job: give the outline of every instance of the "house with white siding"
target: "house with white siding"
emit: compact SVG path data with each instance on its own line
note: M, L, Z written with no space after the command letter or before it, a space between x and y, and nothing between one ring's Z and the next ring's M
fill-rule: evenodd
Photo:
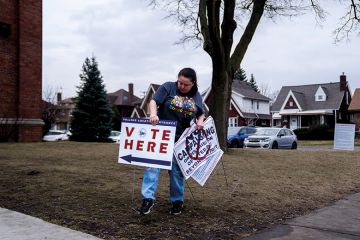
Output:
M271 121L270 106L270 98L267 97L257 92L249 85L245 82L236 80L234 80L232 84L232 90L230 106L229 113L229 127L244 126L244 125L263 126L270 126ZM209 112L209 103L211 96L211 87L202 93L205 108Z

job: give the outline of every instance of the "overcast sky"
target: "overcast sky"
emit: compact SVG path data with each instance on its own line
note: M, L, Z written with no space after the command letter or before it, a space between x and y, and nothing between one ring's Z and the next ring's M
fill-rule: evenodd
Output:
M195 49L193 45L177 45L173 44L182 36L179 29L173 22L163 19L167 12L148 8L145 0L43 0L43 89L62 89L63 97L71 97L76 95L76 88L80 83L79 76L83 62L86 57L96 56L108 92L113 92L122 88L127 90L130 82L134 83L135 94L141 97L142 91L146 91L150 83L160 84L167 81L174 81L179 70L184 67L193 67L198 73L200 91L210 86L211 78L211 61L208 55L200 48ZM335 45L332 33L336 26L343 10L336 1L326 1L327 19L320 27L312 14L291 19L285 18L278 19L275 23L269 20L262 19L243 61L242 66L248 76L253 73L258 85L267 85L273 90L278 90L283 86L333 82L339 81L339 77L343 71L347 76L352 91L360 86L360 69L359 65L360 43L360 36L354 36L348 41L344 41Z

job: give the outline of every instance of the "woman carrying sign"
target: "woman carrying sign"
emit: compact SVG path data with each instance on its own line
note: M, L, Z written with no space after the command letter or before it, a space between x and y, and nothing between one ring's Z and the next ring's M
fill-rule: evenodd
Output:
M204 123L204 116L202 100L200 93L198 92L196 72L191 68L183 68L178 74L178 78L176 82L167 82L160 86L154 95L149 105L150 111L150 122L154 125L158 124L159 120L173 120L177 121L175 141L179 139L185 129L189 127L192 120L195 119L198 129L203 129ZM170 213L175 215L180 214L183 208L184 194L184 178L175 158L173 156L172 165L172 169L169 173L170 177L170 200L172 203L172 207ZM139 210L141 214L149 214L154 204L160 173L160 169L156 168L146 168L144 175L141 191L143 198L142 205Z

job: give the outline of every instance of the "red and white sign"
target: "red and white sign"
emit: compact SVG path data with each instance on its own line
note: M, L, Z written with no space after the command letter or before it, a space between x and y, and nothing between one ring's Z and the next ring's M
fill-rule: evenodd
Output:
M118 163L120 163L137 165L147 167L161 168L171 170L176 126L176 121L166 120L160 120L158 125L151 125L148 119L130 118L123 118L122 121Z

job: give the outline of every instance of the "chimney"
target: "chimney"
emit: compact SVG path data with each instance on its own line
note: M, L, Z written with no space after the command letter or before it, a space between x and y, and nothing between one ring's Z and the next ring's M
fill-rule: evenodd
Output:
M61 102L62 100L62 94L63 93L59 92L57 94L57 103Z
M344 71L340 77L340 91L346 91L347 83L346 78L346 74L345 76Z
M133 83L129 83L128 86L129 92L128 90L130 97L129 98L129 102L132 103L133 99L134 89L133 91L134 85Z

